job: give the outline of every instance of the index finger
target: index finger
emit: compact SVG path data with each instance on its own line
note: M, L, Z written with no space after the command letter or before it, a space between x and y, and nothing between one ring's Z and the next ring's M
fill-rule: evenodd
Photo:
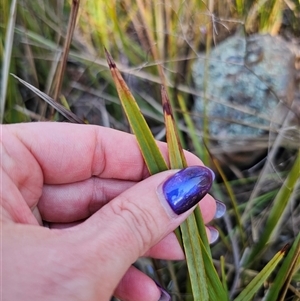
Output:
M44 178L44 183L51 184L57 184L70 183L84 180L94 176L105 178L136 181L141 180L149 175L138 145L134 136L130 134L107 128L91 125L81 125L65 123L40 122L9 126L12 131L22 142L32 154L42 170ZM186 153L189 164L197 165L202 164L198 158L190 153ZM167 147L165 143L159 143L159 147L164 157L167 158ZM29 170L31 166L26 166Z

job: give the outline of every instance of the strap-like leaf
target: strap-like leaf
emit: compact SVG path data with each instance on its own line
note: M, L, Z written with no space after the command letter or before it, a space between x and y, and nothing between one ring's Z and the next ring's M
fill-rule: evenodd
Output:
M293 166L288 175L285 181L279 191L274 201L267 220L265 225L264 230L257 244L255 245L246 261L245 266L251 263L260 253L264 251L266 244L271 240L272 236L278 228L282 221L283 221L284 211L287 210L290 197L293 191L300 176L300 149L298 154Z
M82 120L69 110L63 106L61 105L49 96L35 87L25 81L13 74L11 75L13 76L24 85L38 96L45 101L54 108L67 119L71 122L75 123L84 124L84 121Z
M187 166L186 160L184 154L179 138L173 116L170 102L166 91L163 85L161 91L162 101L166 131L166 136L168 147L168 151L169 155L170 165L172 169L179 169Z
M123 108L130 124L131 128L135 135L137 140L146 164L150 173L153 174L168 169L166 162L161 154L153 136L134 98L124 80L121 74L117 68L115 63L108 51L105 48L105 51L109 67L116 86L119 97Z
M187 263L192 289L194 300L198 300L209 301L209 289L211 289L208 285L206 274L205 263L203 259L201 244L201 239L197 231L197 226L194 215L192 213L187 219L180 227L182 235L182 239L184 247Z
M259 288L266 280L270 275L284 256L286 251L286 247L285 247L275 255L261 271L247 286L234 301L250 301L257 292Z
M228 298L213 264L206 234L205 226L198 206L194 213L190 215L184 223L180 226L183 244L186 257L194 300L222 300L226 301ZM166 91L163 86L161 91L166 129L166 133L170 165L174 169L186 167L187 165L181 145L172 113L170 102Z
M182 240L184 245L193 292L194 300L209 300L213 301L218 300L228 300L227 296L213 265L210 255L206 249L207 242L204 244L201 240L193 213L181 227L182 233ZM109 67L111 72L124 110L129 121L131 127L137 139L146 164L151 174L161 171L166 170L167 166L158 148L154 138L134 98L122 77L113 60L110 54L105 50ZM162 95L169 153L169 157L171 168L182 168L186 166L186 162L182 148L178 138L177 132L172 115L171 108L166 91L162 87ZM205 229L202 234L206 236ZM202 220L203 230L205 227Z
M266 295L264 301L271 301L275 300L279 301L284 300L285 295L291 280L292 276L296 269L297 263L300 257L300 234L299 232L292 246L284 260L283 263L278 271L274 282L271 286Z

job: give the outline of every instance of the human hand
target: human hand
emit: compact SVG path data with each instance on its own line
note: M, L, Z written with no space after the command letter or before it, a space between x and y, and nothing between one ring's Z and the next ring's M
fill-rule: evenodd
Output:
M55 123L34 123L2 126L1 182L2 270L2 300L44 301L59 300L71 301L76 300L109 300L113 294L124 300L143 300L156 301L160 299L161 291L151 279L130 265L143 256L166 259L183 259L184 255L172 231L191 213L192 208L178 215L172 211L159 187L176 171L166 171L150 177L142 157L134 136L110 129L96 126ZM208 193L199 204L206 224L216 215L216 202ZM202 165L201 160L186 151L186 157L189 165ZM166 143L158 143L162 153L167 157ZM208 237L216 231L207 227ZM50 229L42 226L46 221Z

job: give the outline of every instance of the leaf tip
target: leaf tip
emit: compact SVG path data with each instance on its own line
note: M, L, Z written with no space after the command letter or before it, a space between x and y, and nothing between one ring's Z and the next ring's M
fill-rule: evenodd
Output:
M288 250L290 247L290 246L291 245L287 244L279 251L283 254L285 254Z
M167 115L172 117L173 119L172 111L169 99L164 86L161 87L162 104L163 108L163 112Z
M116 65L112 57L105 47L104 48L104 49L107 61L110 69L112 69L116 68Z

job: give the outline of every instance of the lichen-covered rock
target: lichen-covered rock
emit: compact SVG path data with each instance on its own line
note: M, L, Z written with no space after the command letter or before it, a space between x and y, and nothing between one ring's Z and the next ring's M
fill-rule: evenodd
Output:
M205 72L205 59L198 59L193 66L193 77L197 90L203 93L206 85L206 100L200 96L195 99L194 114L202 117L205 107L209 122L209 133L213 143L226 150L233 151L237 144L247 148L248 143L268 132L269 123L280 122L285 112L281 115L278 104L286 104L290 106L293 100L295 90L294 86L295 68L295 55L290 49L286 41L279 37L273 37L269 35L254 35L247 38L239 36L230 37L212 50L207 62L207 72ZM199 117L195 121L201 130L203 123L203 118Z

